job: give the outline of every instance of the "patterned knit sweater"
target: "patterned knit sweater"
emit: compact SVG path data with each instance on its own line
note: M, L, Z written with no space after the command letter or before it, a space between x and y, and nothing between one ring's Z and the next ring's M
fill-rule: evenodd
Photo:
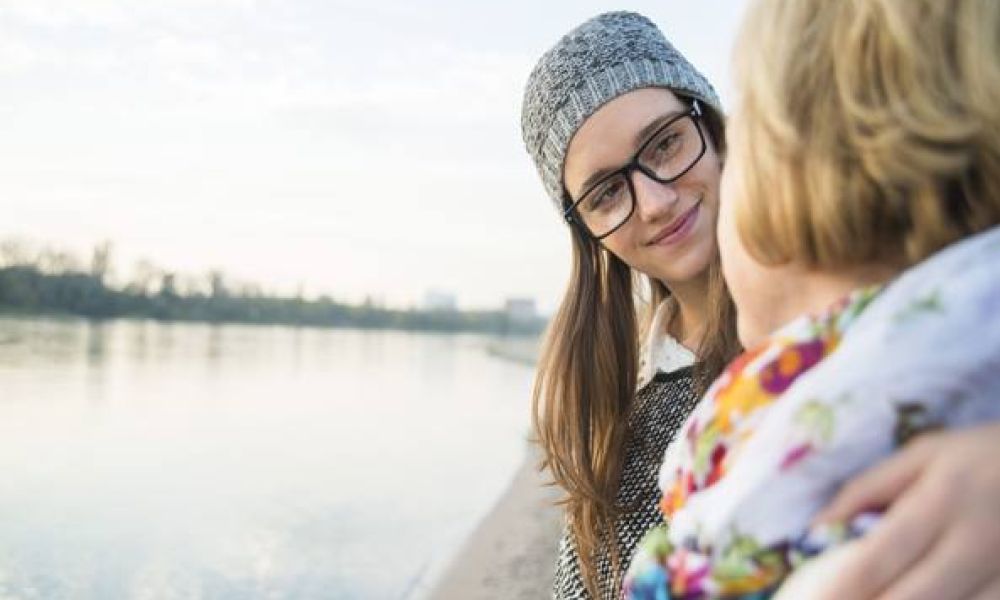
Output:
M618 569L612 570L610 554L606 548L599 553L597 562L599 594L600 600L617 600L615 591L620 585L627 567L643 535L663 521L658 508L659 497L658 475L665 449L698 402L693 389L693 369L688 367L668 373L657 373L650 383L637 392L629 423L630 437L626 448L625 461L618 497L619 506L635 506L635 511L623 513L616 524L616 541L621 562ZM582 579L579 559L572 536L566 528L559 545L553 594L555 600L591 598Z

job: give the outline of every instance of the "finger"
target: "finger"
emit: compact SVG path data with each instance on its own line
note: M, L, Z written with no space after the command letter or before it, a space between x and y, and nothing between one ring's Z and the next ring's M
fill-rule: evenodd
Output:
M837 546L812 559L808 560L798 568L782 583L772 600L801 600L806 597L815 600L817 590L823 590L828 588L839 578L842 565L844 561L850 558L860 540L853 540Z
M945 495L935 490L926 481L916 485L913 491L902 497L876 526L865 536L859 539L856 549L842 563L836 582L817 596L823 600L831 600L847 598L862 600L874 598L894 580L922 558L940 535L942 528L947 524L948 506Z
M889 506L909 487L917 480L936 452L937 436L927 436L915 440L900 451L851 480L844 486L831 503L816 516L813 523L832 523L846 521L866 510L879 509Z
M920 600L924 599L945 600L964 600L972 596L990 573L976 568L976 564L982 564L982 557L977 561L975 557L969 557L962 546L951 537L937 545L916 564L879 596L879 600Z

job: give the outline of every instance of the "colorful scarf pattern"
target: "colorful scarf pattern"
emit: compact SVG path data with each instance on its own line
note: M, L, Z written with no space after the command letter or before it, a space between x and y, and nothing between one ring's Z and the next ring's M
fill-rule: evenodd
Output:
M660 476L662 512L668 525L649 534L634 557L623 587L629 599L767 598L800 563L849 538L859 536L877 523L875 515L864 515L847 524L810 529L810 520L846 479L928 428L964 426L1000 417L1000 228L952 246L908 271L888 287L858 290L821 315L800 318L777 331L764 343L740 356L714 383L666 453Z

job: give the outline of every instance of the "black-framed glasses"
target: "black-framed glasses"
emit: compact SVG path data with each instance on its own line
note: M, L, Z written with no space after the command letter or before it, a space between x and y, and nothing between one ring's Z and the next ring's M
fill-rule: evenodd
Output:
M700 104L694 100L690 111L672 118L655 130L625 165L606 175L590 186L563 212L568 223L580 223L592 237L599 240L611 235L628 221L635 209L636 195L631 176L632 171L638 171L658 183L669 184L686 174L705 154L707 146L703 131L698 122L702 115Z

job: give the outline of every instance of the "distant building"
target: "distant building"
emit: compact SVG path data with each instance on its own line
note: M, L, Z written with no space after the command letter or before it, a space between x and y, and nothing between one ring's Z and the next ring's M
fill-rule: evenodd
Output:
M504 309L508 319L511 323L518 324L530 323L537 318L536 304L534 299L522 298L511 298L506 300Z
M424 301L424 309L428 311L447 312L452 312L457 310L457 302L456 297L453 293L437 290L430 290L425 294Z

